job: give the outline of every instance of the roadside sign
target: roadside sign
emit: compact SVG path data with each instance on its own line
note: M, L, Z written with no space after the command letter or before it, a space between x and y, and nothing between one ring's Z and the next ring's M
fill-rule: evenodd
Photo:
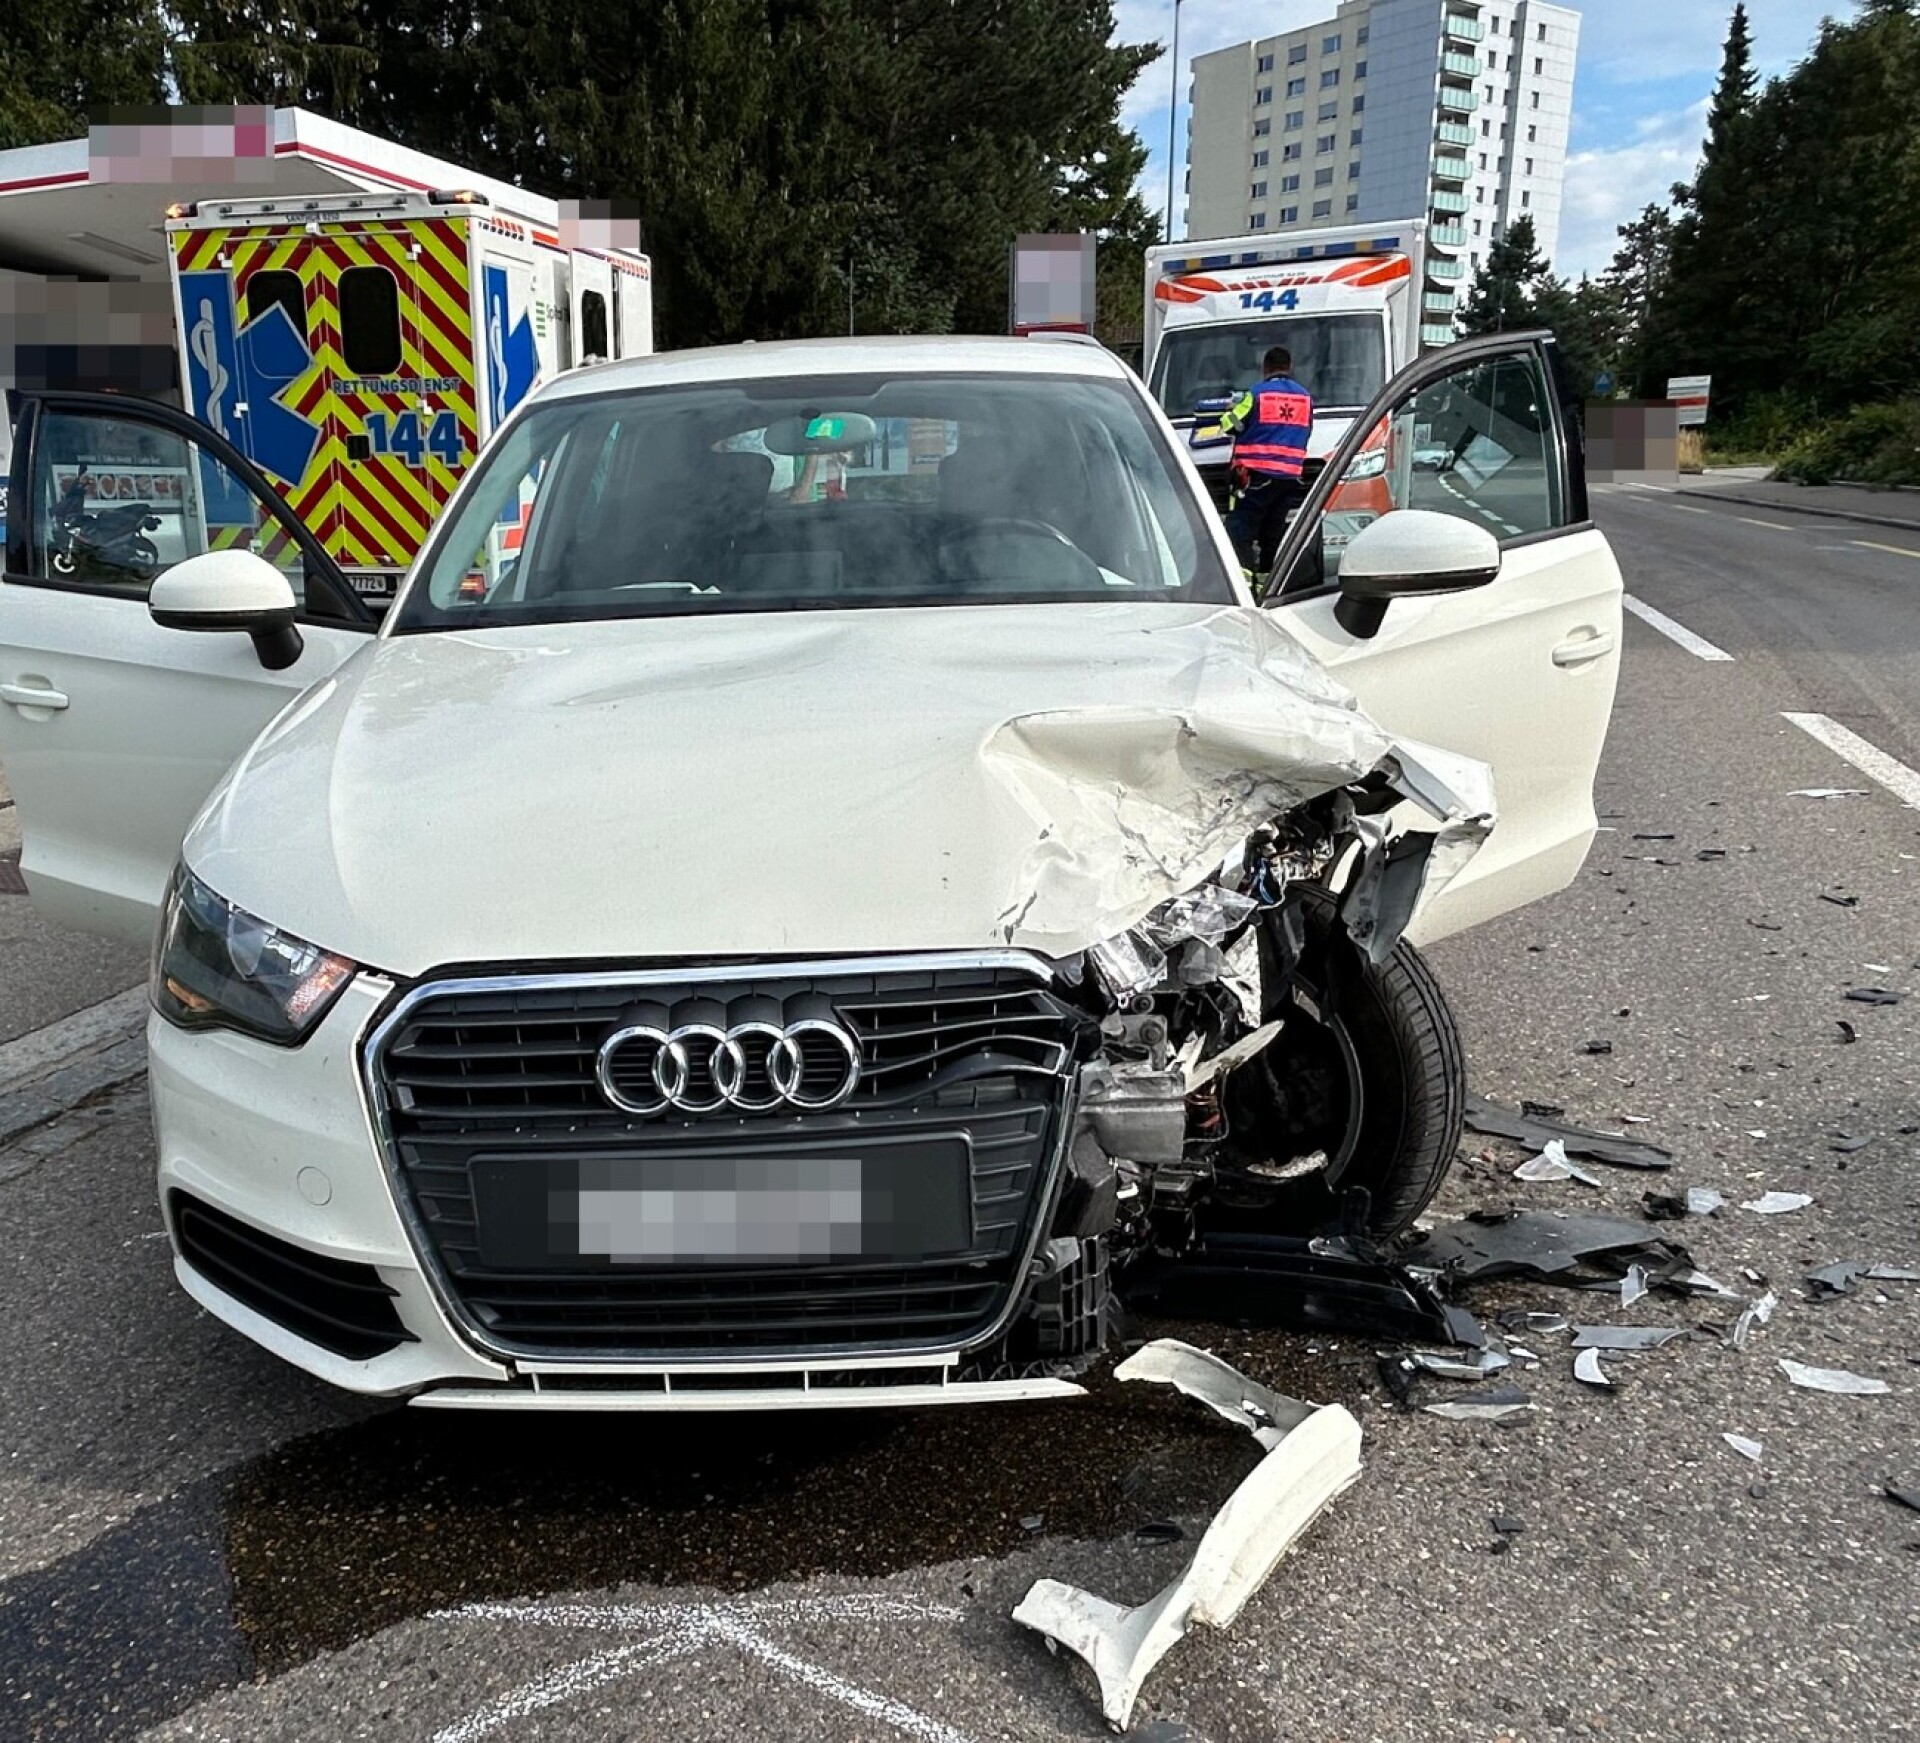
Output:
M1706 424L1710 399L1711 377L1707 375L1670 378L1667 384L1666 398L1679 408L1678 423L1680 427L1697 427Z

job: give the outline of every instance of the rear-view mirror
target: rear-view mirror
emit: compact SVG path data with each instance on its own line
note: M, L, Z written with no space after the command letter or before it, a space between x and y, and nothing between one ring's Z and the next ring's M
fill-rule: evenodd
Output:
M164 571L152 583L148 598L149 614L161 627L198 632L244 632L250 636L263 668L281 671L298 660L303 644L295 620L299 606L285 573L253 552L242 550L215 550L190 557Z
M1363 638L1376 634L1389 603L1396 599L1456 592L1487 585L1499 575L1502 559L1499 541L1486 529L1449 514L1419 509L1403 509L1379 517L1354 536L1342 555L1339 580L1342 596L1336 608L1336 620L1350 633Z

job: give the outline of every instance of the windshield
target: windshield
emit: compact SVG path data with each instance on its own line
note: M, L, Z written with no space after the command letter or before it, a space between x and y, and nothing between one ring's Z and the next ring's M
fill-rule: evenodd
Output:
M396 612L395 632L640 615L876 606L1145 598L1231 602L1234 594L1194 498L1133 394L1124 385L1059 377L918 376L708 383L567 398L532 408L491 446Z
M1320 409L1365 407L1385 383L1384 329L1378 313L1291 317L1170 329L1163 335L1155 361L1153 389L1163 409L1174 418L1190 417L1202 399L1237 396L1262 378L1264 353L1276 344L1292 351L1292 375L1308 389Z

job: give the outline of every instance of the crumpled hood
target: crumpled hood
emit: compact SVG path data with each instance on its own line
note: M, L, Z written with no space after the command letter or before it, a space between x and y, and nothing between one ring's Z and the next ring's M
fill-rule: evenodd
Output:
M1246 608L1119 602L681 617L395 637L376 642L281 713L213 794L186 841L187 863L218 892L288 931L366 964L408 976L453 963L866 953L1015 945L1061 955L1116 933L1216 868L1258 822L1374 769L1395 744L1266 613Z

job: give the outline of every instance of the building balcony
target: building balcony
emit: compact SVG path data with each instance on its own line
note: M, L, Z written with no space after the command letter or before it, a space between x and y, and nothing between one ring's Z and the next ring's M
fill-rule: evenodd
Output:
M1432 172L1437 180L1463 182L1472 174L1467 157L1442 153L1435 156Z
M1480 103L1477 94L1471 87L1450 85L1442 83L1439 88L1438 99L1440 110L1458 113L1473 113Z
M1467 237L1464 225L1435 222L1428 231L1428 240L1431 245L1443 248L1460 248L1466 245Z
M1438 291L1429 289L1423 293L1422 308L1424 312L1451 317L1456 307L1456 297L1452 290Z
M1441 69L1443 73L1471 79L1479 77L1483 70L1482 61L1474 54L1444 50L1441 57Z
M1449 39L1477 43L1483 41L1488 28L1483 20L1453 11L1444 13L1443 22L1444 32Z
M1464 276L1464 265L1459 259L1442 256L1429 256L1426 265L1426 273L1429 278L1445 281L1454 281Z
M1430 205L1438 223L1443 217L1459 217L1469 209L1469 202L1464 193L1436 190L1430 194Z
M1470 147L1473 143L1475 136L1471 127L1462 123L1443 121L1436 126L1436 142L1442 146Z
M1453 343L1457 335L1451 323L1438 324L1422 323L1420 330L1421 345L1433 347L1444 346Z

